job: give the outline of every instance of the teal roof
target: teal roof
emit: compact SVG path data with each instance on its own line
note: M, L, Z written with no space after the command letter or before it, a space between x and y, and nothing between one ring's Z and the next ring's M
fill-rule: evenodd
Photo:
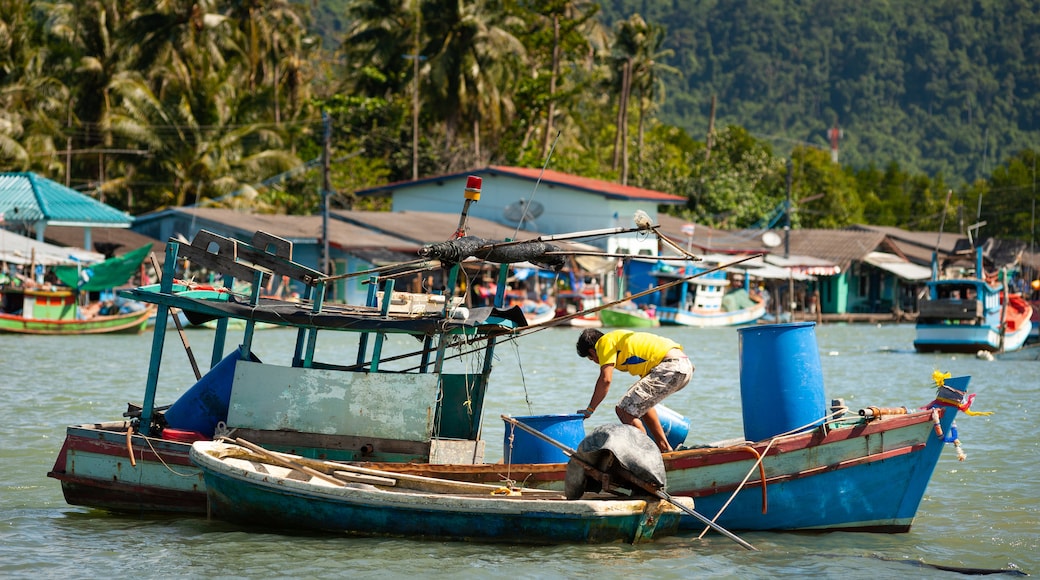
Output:
M0 214L6 222L25 222L34 223L43 222L47 225L128 228L134 219L127 214L68 187L31 172L0 172Z

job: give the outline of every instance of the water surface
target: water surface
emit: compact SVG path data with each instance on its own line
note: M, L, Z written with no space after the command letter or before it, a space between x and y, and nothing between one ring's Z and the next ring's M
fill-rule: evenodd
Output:
M141 400L152 336L42 337L0 335L3 404L0 408L0 576L257 578L341 577L532 578L558 577L739 578L806 576L872 579L908 575L935 579L958 576L920 564L982 568L1016 567L1031 574L1040 573L1040 476L1037 469L1040 443L1034 419L1040 361L987 361L964 355L923 355L912 352L913 327L908 325L827 325L816 328L827 400L840 397L854 410L868 405L920 407L933 399L932 371L973 375L970 392L978 393L974 408L994 415L957 418L966 461L959 462L951 446L944 451L911 532L903 535L850 534L743 533L761 552L748 553L723 536L687 534L648 545L566 546L540 547L262 533L202 518L117 516L65 504L58 482L45 476L56 458L67 424L119 419L128 402ZM548 329L499 346L484 421L488 461L502 458L503 415L567 414L586 406L598 369L575 355L576 329ZM738 333L735 329L689 329L666 327L658 330L682 342L697 367L690 386L669 398L666 405L692 419L688 443L704 443L743 436L739 380ZM193 375L176 332L167 334L158 404L169 403L193 383ZM296 334L290 330L258 331L253 349L262 360L284 364ZM188 341L203 368L209 364L212 332L188 331ZM619 383L587 427L614 421L609 404L622 395ZM345 341L327 340L320 345L319 359L333 359ZM414 338L391 336L387 351L414 349Z

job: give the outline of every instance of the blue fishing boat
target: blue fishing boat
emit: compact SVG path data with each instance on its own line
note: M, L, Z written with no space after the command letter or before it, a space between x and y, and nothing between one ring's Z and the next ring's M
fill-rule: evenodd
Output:
M196 441L191 450L191 460L203 471L212 516L254 527L339 533L351 535L534 544L627 542L644 543L678 532L681 513L679 507L653 497L627 498L605 495L569 500L561 493L541 490L516 490L497 485L474 484L360 468L346 464L277 454L240 440L245 446L215 441ZM681 505L691 510L694 502L686 497Z
M1006 282L998 282L997 277L985 278L983 266L982 247L976 249L975 276L960 278L938 278L938 267L933 263L933 279L927 283L927 297L918 304L919 311L915 326L914 348L919 352L951 352L955 353L1008 352L1020 349L1028 339L1033 325L1031 318L1034 309L1021 294L1010 292Z
M854 531L896 533L909 531L944 446L954 444L960 456L960 444L954 420L959 412L975 414L970 408L975 396L966 393L970 378L934 373L935 399L921 401L921 408L869 406L852 412L838 399L827 400L824 393L813 322L750 326L739 330L741 359L740 394L743 404L744 438L675 449L662 455L670 495L693 497L700 512L731 531ZM502 465L447 466L412 464L392 466L366 463L366 466L420 475L489 483L501 480ZM532 488L565 489L567 463L548 462L507 465L511 477ZM703 525L694 518L683 517L683 528L698 529Z
M162 405L158 381L166 328L157 325L142 404L129 405L121 420L71 425L49 476L59 480L68 503L116 511L206 513L208 480L191 458L192 443L230 436L254 442L273 452L405 474L502 486L503 464L484 462L484 441L480 439L485 397L496 342L522 333L527 323L520 309L462 308L457 296L394 292L392 275L373 274L367 305L325 304L324 287L331 278L291 260L291 243L259 231L248 244L203 231L188 246L171 239L160 284L123 292L124 296L157 305L160 320L174 307L201 316L246 321L240 344L227 348L225 323L218 323L209 370L169 405ZM841 530L903 532L909 530L944 445L959 445L953 420L958 412L970 412L969 377L934 376L938 396L922 409L863 407L856 413L824 395L813 322L749 326L738 330L744 439L683 448L679 439L661 458L670 496L695 498L699 511L727 528L739 530ZM498 287L503 295L510 263L543 259L550 265L561 251L546 241L500 244L465 236L423 248L419 260L446 264L448 287L454 287L459 262L471 256L501 264ZM513 459L532 455L504 447L510 486L564 491L567 465L554 459ZM285 361L261 360L253 352L255 324L263 322L295 329L298 339ZM252 288L262 288L270 275L287 276L308 289L301 301L291 303L227 291L235 280L253 280ZM223 275L226 288L199 287L175 278L175 264L184 259ZM391 353L387 338L391 333L417 338L418 349ZM328 336L347 332L357 338L349 347L318 348ZM705 274L696 272L661 285L663 292ZM680 527L698 527L698 520L683 515Z

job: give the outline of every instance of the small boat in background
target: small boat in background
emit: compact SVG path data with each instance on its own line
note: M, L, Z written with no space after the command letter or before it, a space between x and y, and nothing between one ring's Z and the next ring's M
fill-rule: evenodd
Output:
M555 317L563 320L562 324L583 328L597 328L603 326L599 311L594 310L603 304L603 297L599 286L585 285L580 292L562 292L556 295L556 308Z
M647 328L660 326L660 322L656 318L652 307L647 309L637 308L627 308L618 306L603 309L598 312L603 327L622 328Z
M138 270L150 251L150 244L129 253L93 264L59 265L50 266L53 281L42 284L27 282L17 285L0 285L0 332L43 335L69 335L115 333L142 333L156 310L134 301L106 295L112 293L112 289L126 284ZM92 293L102 293L102 298L89 302L85 298Z
M569 500L561 492L529 489L519 490L491 484L468 483L368 469L345 464L272 453L242 440L243 446L217 441L194 442L189 456L203 474L211 515L228 521L271 528L340 533L352 535L534 544L584 543L643 543L677 533L682 512L674 505L653 497L637 498L606 495ZM682 504L692 510L694 501L684 497Z
M73 289L57 287L37 288L8 288L2 290L3 307L0 313L0 332L42 335L67 335L121 333L137 334L143 332L155 310L143 307L123 311L115 301L101 301L82 306L77 303L78 295Z
M918 315L915 325L914 349L920 352L949 352L953 353L1006 352L1021 349L1031 332L1033 308L1019 293L1010 293L1006 283L1001 283L994 279L976 277L934 279L926 283L929 296L918 304ZM983 272L982 247L976 249L976 272Z
M684 282L661 292L656 305L656 316L662 325L672 325L698 327L740 326L756 322L766 314L766 304L752 299L744 289L738 289L727 292L730 287L730 283L724 270L707 271L713 266L698 267L688 262L684 267L678 268L662 265L655 269L653 273L660 285L683 278L687 278Z

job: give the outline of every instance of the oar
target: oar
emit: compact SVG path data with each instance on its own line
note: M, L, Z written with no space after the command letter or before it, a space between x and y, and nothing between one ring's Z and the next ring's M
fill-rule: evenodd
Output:
M657 497L670 503L689 515L691 515L748 550L757 551L755 547L694 510L678 502L668 493L659 489L649 482L638 478L625 469L620 469L620 474L628 481ZM553 439L541 432L506 415L501 415L502 419L508 423L525 431L561 449L566 456L579 462L586 470L602 476L606 474L578 455L576 451Z
M302 472L341 487L345 485L345 483L334 477L281 456L275 453L241 438L234 438L234 442L284 467Z

